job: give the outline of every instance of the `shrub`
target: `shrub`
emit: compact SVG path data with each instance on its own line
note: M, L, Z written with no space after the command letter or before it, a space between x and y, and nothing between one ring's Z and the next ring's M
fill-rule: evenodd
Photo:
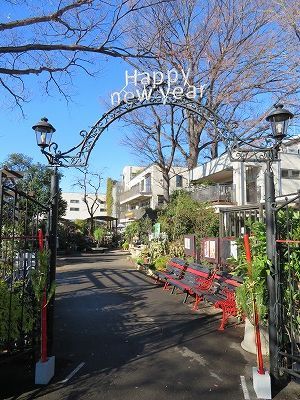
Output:
M167 263L170 258L168 255L164 255L166 256L161 256L156 259L154 263L155 269L157 270L161 270L165 269Z
M129 243L133 243L134 238L138 238L142 243L148 243L148 237L152 230L152 223L150 219L151 218L146 217L139 220L131 222L130 224L126 226L124 233L125 238Z
M97 241L98 246L100 245L104 238L107 233L107 229L106 229L103 227L97 227L94 231L93 235L95 240Z
M236 291L236 295L237 303L240 315L245 315L253 324L253 298L255 299L260 319L264 322L266 322L268 305L267 304L268 299L267 290L267 276L269 272L269 262L266 253L266 240L265 225L261 222L256 222L252 223L248 222L251 232L250 240L252 257L252 276L249 276L248 271L248 265L246 259L243 240L241 239L237 242L239 255L234 267L233 272L237 275L244 277L244 282Z
M5 348L5 343L7 340L9 335L10 342L17 342L21 337L21 333L26 334L32 330L36 321L36 317L31 297L27 291L27 287L23 292L23 281L21 280L13 284L12 289L5 280L0 280L0 350Z
M161 223L162 231L166 232L169 238L174 241L181 238L186 234L195 234L198 240L204 237L215 236L218 232L218 227L219 221L218 216L210 206L208 203L202 203L192 199L189 193L184 191L176 191L171 196L170 202L167 206L161 213L158 220Z
M169 248L168 253L170 257L171 258L176 257L180 258L184 258L185 256L184 246L183 241L182 239L179 239L169 243Z

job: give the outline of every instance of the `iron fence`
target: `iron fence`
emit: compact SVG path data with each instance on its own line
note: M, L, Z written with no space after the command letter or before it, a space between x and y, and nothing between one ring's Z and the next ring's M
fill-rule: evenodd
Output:
M300 211L290 206L291 201L286 201L286 203L278 207L275 212L276 216L277 239L276 242L276 260L278 273L277 292L277 302L278 324L277 328L279 349L279 363L281 372L300 378ZM293 199L293 203L300 199L300 194Z
M235 185L231 184L217 184L213 185L200 187L195 187L191 193L193 199L203 202L209 202L225 204L235 204Z
M47 232L49 217L49 210L26 193L18 190L13 180L7 180L5 171L0 171L0 298L0 358L34 348L38 343L40 327L40 311L34 296L34 289L31 277L31 271L38 268L37 258L38 242L38 229L42 229Z
M235 207L228 208L224 208L219 210L220 214L219 235L221 238L226 237L231 237L235 238L240 237L247 232L247 223L251 222L260 221L264 221L264 213L263 204L257 205L251 205Z

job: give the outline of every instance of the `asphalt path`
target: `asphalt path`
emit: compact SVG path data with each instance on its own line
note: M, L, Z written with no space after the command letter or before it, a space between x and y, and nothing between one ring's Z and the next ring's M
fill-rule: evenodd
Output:
M240 348L243 333L243 326L236 326L236 320L232 320L229 327L223 332L217 330L220 320L220 313L210 307L202 305L201 310L196 312L192 310L192 304L182 304L183 296L179 294L172 295L154 283L153 279L134 269L124 252L115 251L97 255L88 255L61 260L57 272L57 289L55 309L55 337L54 352L56 356L56 374L51 384L14 397L20 399L36 399L59 400L67 399L112 400L193 400L256 399L250 380L251 366L255 364L255 356L250 355Z

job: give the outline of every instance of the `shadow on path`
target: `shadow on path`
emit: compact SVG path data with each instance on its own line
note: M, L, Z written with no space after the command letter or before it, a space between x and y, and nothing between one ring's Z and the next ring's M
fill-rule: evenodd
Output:
M11 388L5 393L21 399L74 399L153 400L162 397L167 400L188 400L198 398L217 400L227 398L240 400L242 395L239 385L239 376L249 361L255 363L255 357L245 356L239 348L242 332L241 328L228 327L225 332L217 331L220 315L215 313L199 312L192 312L186 305L182 304L183 296L171 295L141 273L131 269L123 254L119 254L115 253L82 258L74 263L67 260L64 266L58 268L57 275L58 284L55 307L55 335L56 375L52 383L47 388L37 389L33 386ZM81 363L86 363L67 384L59 383ZM26 390L27 394L17 397Z

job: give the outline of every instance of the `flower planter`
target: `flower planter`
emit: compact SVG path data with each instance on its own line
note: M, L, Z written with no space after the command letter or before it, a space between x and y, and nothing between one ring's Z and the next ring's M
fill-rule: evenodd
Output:
M241 343L241 347L246 351L253 354L257 354L256 353L255 330L253 325L247 317L245 320L245 325L244 338L242 342ZM260 326L260 333L262 352L263 355L268 355L269 353L269 338L267 328L263 327Z

